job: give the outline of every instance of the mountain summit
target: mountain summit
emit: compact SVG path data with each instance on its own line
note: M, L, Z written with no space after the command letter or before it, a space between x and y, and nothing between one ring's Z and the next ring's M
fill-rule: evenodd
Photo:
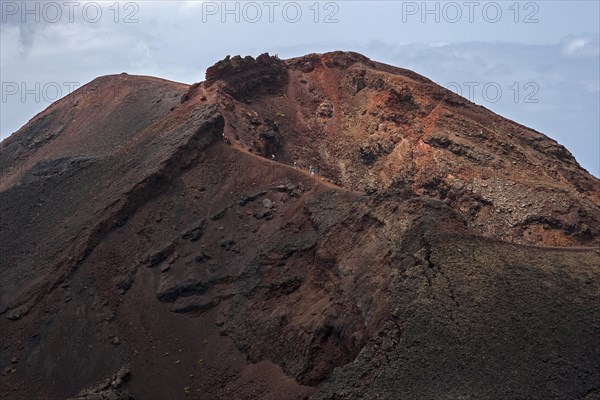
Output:
M353 52L331 52L284 60L265 54L258 57L228 57L207 69L206 80L190 86L154 78L122 74L98 78L46 109L0 145L0 233L1 247L0 292L0 397L8 399L382 399L596 399L600 394L600 181L582 169L570 153L552 139L476 105L413 72L379 63Z

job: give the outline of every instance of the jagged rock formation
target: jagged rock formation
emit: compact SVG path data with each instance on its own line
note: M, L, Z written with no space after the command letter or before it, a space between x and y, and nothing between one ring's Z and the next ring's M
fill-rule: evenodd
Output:
M600 282L600 182L580 168L568 151L547 137L476 106L412 72L374 62L359 54L337 52L285 60L270 56L226 58L207 70L207 81L189 86L147 77L120 75L99 78L43 111L0 147L0 235L2 267L0 271L0 397L10 399L93 398L430 399L591 399L600 388ZM310 164L318 169L316 178L305 172ZM127 372L114 373L123 364Z
M134 398L128 390L124 388L124 385L130 377L130 371L125 367L123 367L110 378L97 387L83 390L75 397L68 400L129 400Z
M262 55L255 62L224 59L213 68L228 72L225 79L205 81L200 87L200 92L221 104L230 136L236 135L245 147L262 154L260 136L274 120L283 138L277 153L279 161L317 166L322 176L343 187L351 190L407 188L418 194L441 199L460 211L472 229L485 236L527 244L564 245L598 245L600 222L598 181L581 169L568 150L546 136L494 114L412 72L374 62L359 54L338 52L322 55L312 55L286 61L287 79L280 79L282 60ZM269 92L259 92L251 99L246 95L248 86L269 87Z

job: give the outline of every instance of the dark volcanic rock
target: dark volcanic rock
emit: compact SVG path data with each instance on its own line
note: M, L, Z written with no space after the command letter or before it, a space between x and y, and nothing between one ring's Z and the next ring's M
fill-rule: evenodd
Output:
M598 342L600 295L600 199L600 182L580 168L567 150L549 138L470 103L413 72L375 62L355 53L337 52L282 61L275 57L229 57L208 69L206 82L188 86L154 78L123 75L98 78L69 99L59 100L0 145L0 242L3 246L0 273L0 398L5 399L251 399L592 399L600 386L600 349Z
M175 248L176 242L170 242L159 247L159 249L151 251L147 256L143 258L143 262L147 264L148 267L152 267L158 264L163 261L172 254Z
M205 221L203 220L199 222L191 225L189 228L184 231L182 235L182 239L186 240L195 241L199 240L205 228Z
M238 100L244 100L258 95L264 93L279 93L282 86L287 80L287 72L284 61L275 56L271 56L266 52L255 59L251 56L247 56L243 58L239 56L227 57L207 69L206 74L206 83L210 85L215 82L220 81L225 83L225 91Z
M123 367L112 377L97 387L92 389L86 389L80 392L77 396L68 400L134 400L134 396L129 391L124 388L124 385L130 377L130 372L128 368Z

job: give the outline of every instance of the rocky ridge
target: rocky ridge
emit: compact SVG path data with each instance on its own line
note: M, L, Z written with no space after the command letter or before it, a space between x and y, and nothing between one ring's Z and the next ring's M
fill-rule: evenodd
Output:
M545 136L474 105L413 72L381 64L355 53L336 52L284 60L264 54L257 58L228 57L207 70L207 80L190 86L153 78L118 75L99 78L38 115L0 146L0 230L2 268L0 272L1 364L0 397L10 399L79 398L226 398L303 399L408 398L465 399L472 398L591 399L598 394L600 370L597 322L600 318L599 181L580 168L568 151ZM317 167L316 178L305 172L308 166Z

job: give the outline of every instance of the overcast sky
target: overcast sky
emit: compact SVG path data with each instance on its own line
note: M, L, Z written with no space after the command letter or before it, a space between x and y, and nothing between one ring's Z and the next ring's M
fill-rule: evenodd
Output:
M506 117L545 133L567 147L583 167L600 177L600 1L458 1L454 2L390 1L295 1L218 2L204 1L66 2L12 1L0 0L2 16L0 34L2 97L0 135L4 139L57 98L101 75L125 72L153 76L188 83L203 80L206 68L227 55L258 55L266 51L284 58L334 50L353 50L379 61L411 69Z

